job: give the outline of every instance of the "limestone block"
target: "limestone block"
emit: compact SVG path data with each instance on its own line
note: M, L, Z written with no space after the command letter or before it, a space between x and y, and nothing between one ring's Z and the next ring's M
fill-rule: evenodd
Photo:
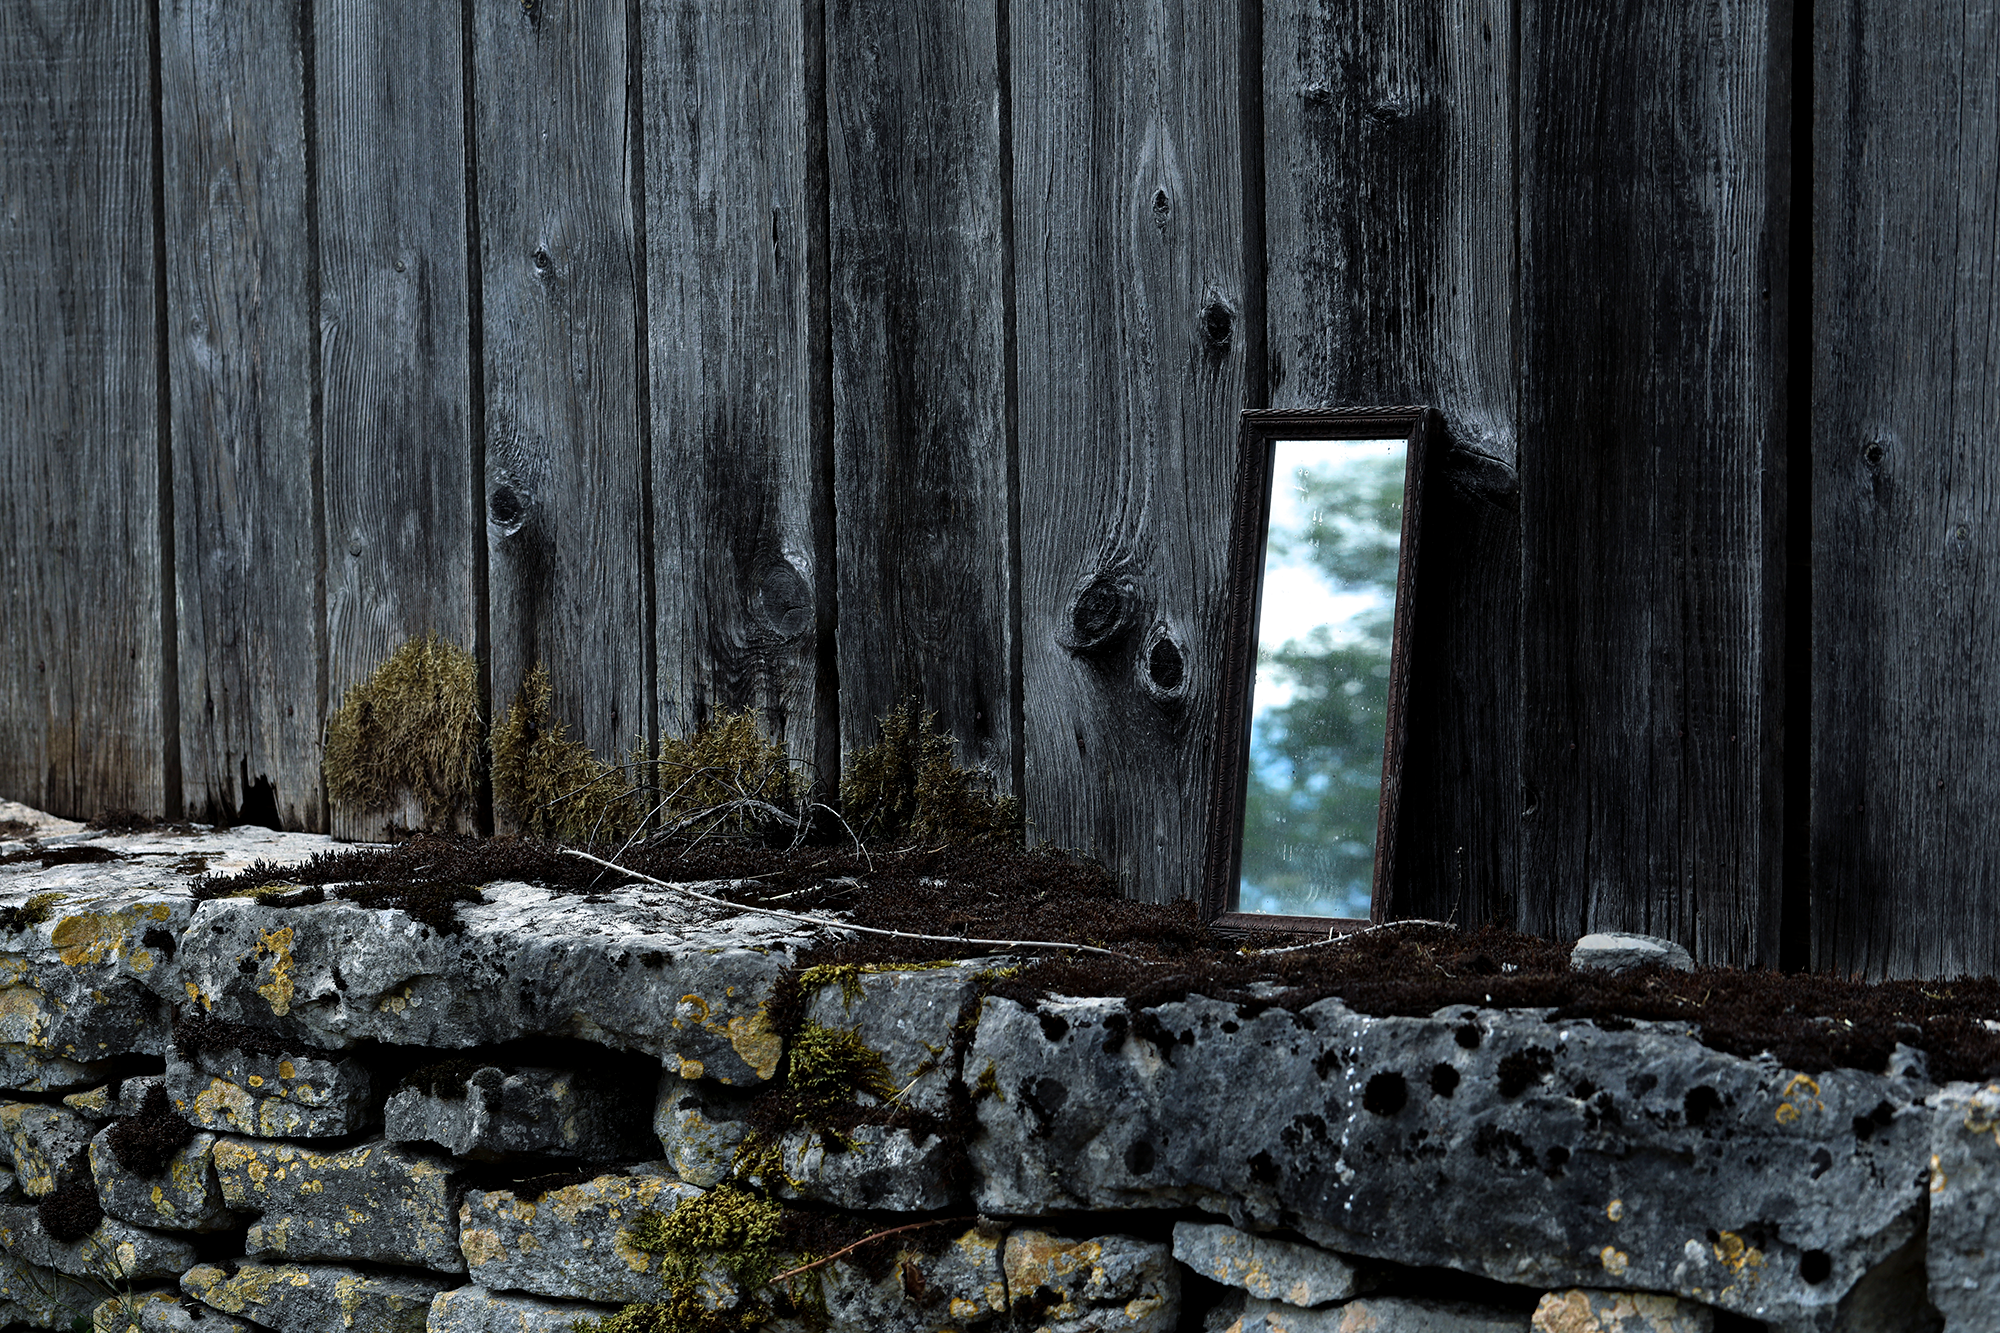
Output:
M429 1311L428 1333L570 1333L576 1321L602 1318L615 1313L618 1307L495 1292L473 1284L438 1293Z
M88 1120L101 1123L139 1113L151 1088L163 1085L163 1077L156 1075L143 1075L104 1084L62 1097L63 1104Z
M44 1053L31 1046L14 1043L0 1043L0 1090L28 1093L56 1092L101 1080L117 1065L115 1060L80 1061Z
M601 1161L650 1156L650 1143L633 1132L629 1107L616 1089L595 1085L587 1074L564 1068L479 1069L457 1087L458 1096L434 1095L417 1088L402 1088L389 1098L384 1110L384 1136L398 1142L423 1141L436 1144L457 1156L489 1159L513 1153L536 1153Z
M951 1032L964 1005L975 996L986 977L1013 964L1009 958L987 958L915 969L863 967L812 969L803 974L807 982L819 982L806 1004L805 1020L827 1027L853 1030L864 1044L884 1058L891 1084L901 1092L898 1102L915 1110L936 1113L948 1108Z
M323 1154L297 1145L220 1137L213 1147L214 1166L222 1194L229 1207L260 1213L245 1237L246 1253L300 1260L358 1260L420 1266L447 1273L463 1273L452 1206L453 1166L448 1160L417 1154L381 1140Z
M213 1165L214 1134L197 1133L190 1142L167 1159L159 1175L145 1177L121 1164L109 1143L115 1126L107 1126L89 1141L88 1162L102 1209L110 1216L135 1225L159 1229L204 1232L229 1228L236 1220L223 1196Z
M95 1126L67 1108L31 1103L0 1103L0 1133L11 1156L18 1187L27 1195L38 1198L56 1191L60 1176L75 1158L85 1150Z
M1573 1289L1544 1295L1532 1317L1533 1333L1713 1333L1715 1320L1712 1308L1657 1294Z
M271 1056L228 1050L202 1050L192 1062L175 1055L167 1061L166 1086L177 1113L202 1129L264 1137L312 1138L344 1136L365 1131L372 1121L371 1077L360 1061L303 1055Z
M1340 1305L1310 1310L1254 1297L1247 1298L1241 1315L1227 1327L1226 1333L1530 1333L1530 1316L1471 1304L1402 1297L1368 1296Z
M1005 1239L1004 1262L1008 1292L1016 1308L1032 1298L1038 1311L1034 1326L1052 1333L1171 1333L1179 1317L1179 1274L1168 1245L1116 1234L1075 1241L1044 1231L1027 1229L1010 1231Z
M729 1176L738 1149L752 1132L741 1118L741 1095L710 1082L683 1078L673 1067L663 1071L656 1098L653 1126L667 1160L681 1179L705 1189Z
M837 1260L816 1271L825 1312L824 1322L809 1315L782 1316L766 1326L770 1333L941 1333L979 1327L1002 1319L1009 1311L999 1231L985 1234L975 1228L963 1233L936 1254L921 1254L904 1247L887 1266Z
M1173 1230L1173 1256L1194 1271L1214 1281L1246 1290L1252 1295L1305 1308L1348 1299L1358 1291L1354 1267L1336 1255L1314 1247L1243 1232L1228 1226L1178 1221Z
M93 1333L258 1333L256 1327L184 1296L177 1288L164 1288L133 1294L128 1311L126 1299L121 1294L104 1301L93 1310Z
M549 1192L534 1200L520 1198L510 1191L467 1191L459 1210L461 1248L471 1276L478 1285L562 1299L620 1304L663 1300L668 1290L661 1276L661 1258L635 1248L630 1230L646 1212L669 1213L682 1202L699 1198L703 1191L675 1180L664 1162L630 1167L630 1175L609 1175ZM710 1273L708 1305L724 1309L737 1299L734 1287L723 1273Z
M105 1288L96 1282L82 1281L52 1269L31 1264L12 1254L0 1253L0 1325L17 1321L36 1328L67 1329L76 1317L87 1314L105 1296Z
M89 1068L116 1054L163 1054L169 1046L169 1018L159 990L171 971L175 941L192 916L193 902L187 889L123 885L101 865L60 866L63 875L9 876L0 881L0 909L12 908L17 913L0 926L0 1047L26 1048L1 1065L12 1083L42 1083L49 1091L78 1074L70 1087L102 1076Z
M1685 972L1694 971L1693 960L1687 949L1672 940L1644 934L1621 932L1600 932L1586 935L1579 939L1572 950L1570 965L1574 970L1592 970L1616 973L1647 965L1657 965Z
M710 907L648 886L616 888L582 898L524 884L502 883L483 887L484 903L457 908L462 933L442 936L400 910L366 908L340 899L286 909L239 898L203 902L181 943L180 970L188 1002L199 1002L218 1019L300 1034L322 1049L343 1049L359 1039L444 1049L473 1047L529 1036L573 1037L655 1056L689 1074L747 1086L775 1076L783 1047L765 1011L772 987L798 952L839 932Z
M1927 1263L1930 1300L1945 1317L1949 1333L2000 1328L2000 1085L1954 1084L1935 1095L1929 1180L1930 1212Z
M1708 1049L1669 1024L1550 1022L1547 1013L1451 1007L1428 1017L1367 1017L1330 998L1296 1013L1192 997L1132 1015L1120 1000L986 1000L966 1060L983 1132L970 1142L981 1212L1002 1216L1197 1206L1248 1228L1285 1220L1313 1242L1344 1254L1455 1268L1541 1290L1604 1286L1669 1293L1775 1324L1829 1328L1846 1293L1916 1233L1931 1146L1927 1083L1843 1068L1815 1076Z
M424 1333L431 1303L449 1281L426 1274L377 1275L329 1264L243 1264L232 1273L210 1263L191 1268L181 1276L182 1291L202 1304L249 1320L280 1333Z
M119 1283L174 1277L195 1261L195 1248L181 1238L136 1227L107 1215L93 1231L74 1242L60 1242L46 1231L34 1205L0 1206L0 1248L23 1262L76 1277Z

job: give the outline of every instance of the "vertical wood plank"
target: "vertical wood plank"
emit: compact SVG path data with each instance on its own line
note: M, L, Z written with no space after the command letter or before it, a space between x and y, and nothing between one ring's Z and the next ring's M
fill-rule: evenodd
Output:
M754 707L765 729L798 760L829 770L838 756L821 739L832 719L819 716L817 583L824 578L813 526L821 451L815 432L809 251L814 220L807 203L809 122L825 109L808 104L805 7L744 0L645 0L648 284L660 709L662 731L683 734L719 710Z
M470 650L478 643L476 561L484 560L472 466L461 8L455 0L315 0L315 125L319 149L319 229L322 258L321 336L330 704L334 705L402 642L432 630ZM385 821L334 814L336 837L383 836Z
M1241 32L1235 8L1184 0L1015 0L1011 6L1017 278L1025 785L1031 837L1091 851L1117 873L1129 895L1161 902L1193 894L1210 795L1236 426L1244 402L1243 203L1237 87Z
M198 819L269 819L292 829L326 828L318 755L322 660L312 407L314 367L300 12L255 0L165 0L160 11L169 362L173 429L182 768L187 807Z
M1816 12L1813 640L1813 955L1816 966L1869 975L1940 976L2000 971L2000 839L1992 814L2000 798L2000 699L1992 688L2000 647L1992 590L2000 580L2000 394L2000 211L1995 188L2000 169L2000 15L1989 5L1909 8L1868 0L1822 0Z
M1009 786L1017 746L1010 683L1012 579L1008 535L1009 473L1006 390L998 35L995 0L829 0L826 6L835 498L840 535L838 657L842 745L846 752L878 740L877 721L906 696L919 698L960 741L960 762L989 764L1003 789Z
M555 707L573 735L612 761L646 738L646 668L651 628L644 614L643 482L645 438L639 416L636 242L631 189L636 165L624 6L541 0L532 5L473 5L474 128L483 300L485 474L493 694L496 713L508 707L536 662L546 663L556 687Z
M1783 239L1770 176L1770 7L1766 1L1533 0L1522 7L1521 481L1524 540L1523 924L1554 938L1596 929L1633 929L1674 937L1710 963L1776 963L1781 808L1778 618L1768 613L1782 558L1778 440L1781 336L1771 316L1775 245Z
M1413 5L1397 0L1264 0L1262 39L1269 392L1274 408L1427 404L1443 413L1452 444L1434 456L1418 597L1394 915L1513 924L1518 910L1520 628L1520 546L1515 462L1514 93L1512 6L1500 0Z
M166 798L162 665L154 135L147 7L90 0L0 6L0 300L0 393L7 405L0 433L0 728L0 794L66 816L86 817L108 806L161 814Z

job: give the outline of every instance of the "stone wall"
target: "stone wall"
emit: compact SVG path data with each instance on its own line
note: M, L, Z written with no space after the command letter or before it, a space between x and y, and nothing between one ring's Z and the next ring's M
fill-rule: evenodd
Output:
M1887 1071L1803 1073L1706 1049L1684 1026L1547 1020L1542 1012L1458 1007L1423 1018L1368 1018L1331 999L1300 1010L1191 997L1144 1008L1116 999L1011 999L987 993L1014 960L805 972L797 1008L774 1015L774 992L819 933L793 921L714 910L651 887L562 897L526 884L488 884L443 927L348 901L194 900L185 842L129 838L119 863L0 869L0 1145L11 1168L0 1203L0 1319L55 1329L94 1309L100 1330L632 1330L905 1333L945 1329L1255 1333L2000 1329L2000 1089L1929 1083L1921 1052L1900 1049ZM318 840L258 833L236 859L302 857ZM767 1281L865 1235L909 1227L804 1273Z

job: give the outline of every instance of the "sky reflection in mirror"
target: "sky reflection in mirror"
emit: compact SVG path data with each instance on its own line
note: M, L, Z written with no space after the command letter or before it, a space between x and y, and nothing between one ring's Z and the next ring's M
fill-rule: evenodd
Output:
M1261 590L1238 911L1353 917L1369 915L1380 798L1407 445L1404 439L1275 441L1271 509Z

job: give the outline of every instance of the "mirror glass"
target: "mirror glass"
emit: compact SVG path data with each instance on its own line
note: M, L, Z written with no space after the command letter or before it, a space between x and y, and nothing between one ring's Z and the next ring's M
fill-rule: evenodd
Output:
M1369 917L1381 803L1408 444L1406 438L1279 440L1271 441L1270 499L1256 614L1255 673L1251 691L1237 911L1357 918Z

